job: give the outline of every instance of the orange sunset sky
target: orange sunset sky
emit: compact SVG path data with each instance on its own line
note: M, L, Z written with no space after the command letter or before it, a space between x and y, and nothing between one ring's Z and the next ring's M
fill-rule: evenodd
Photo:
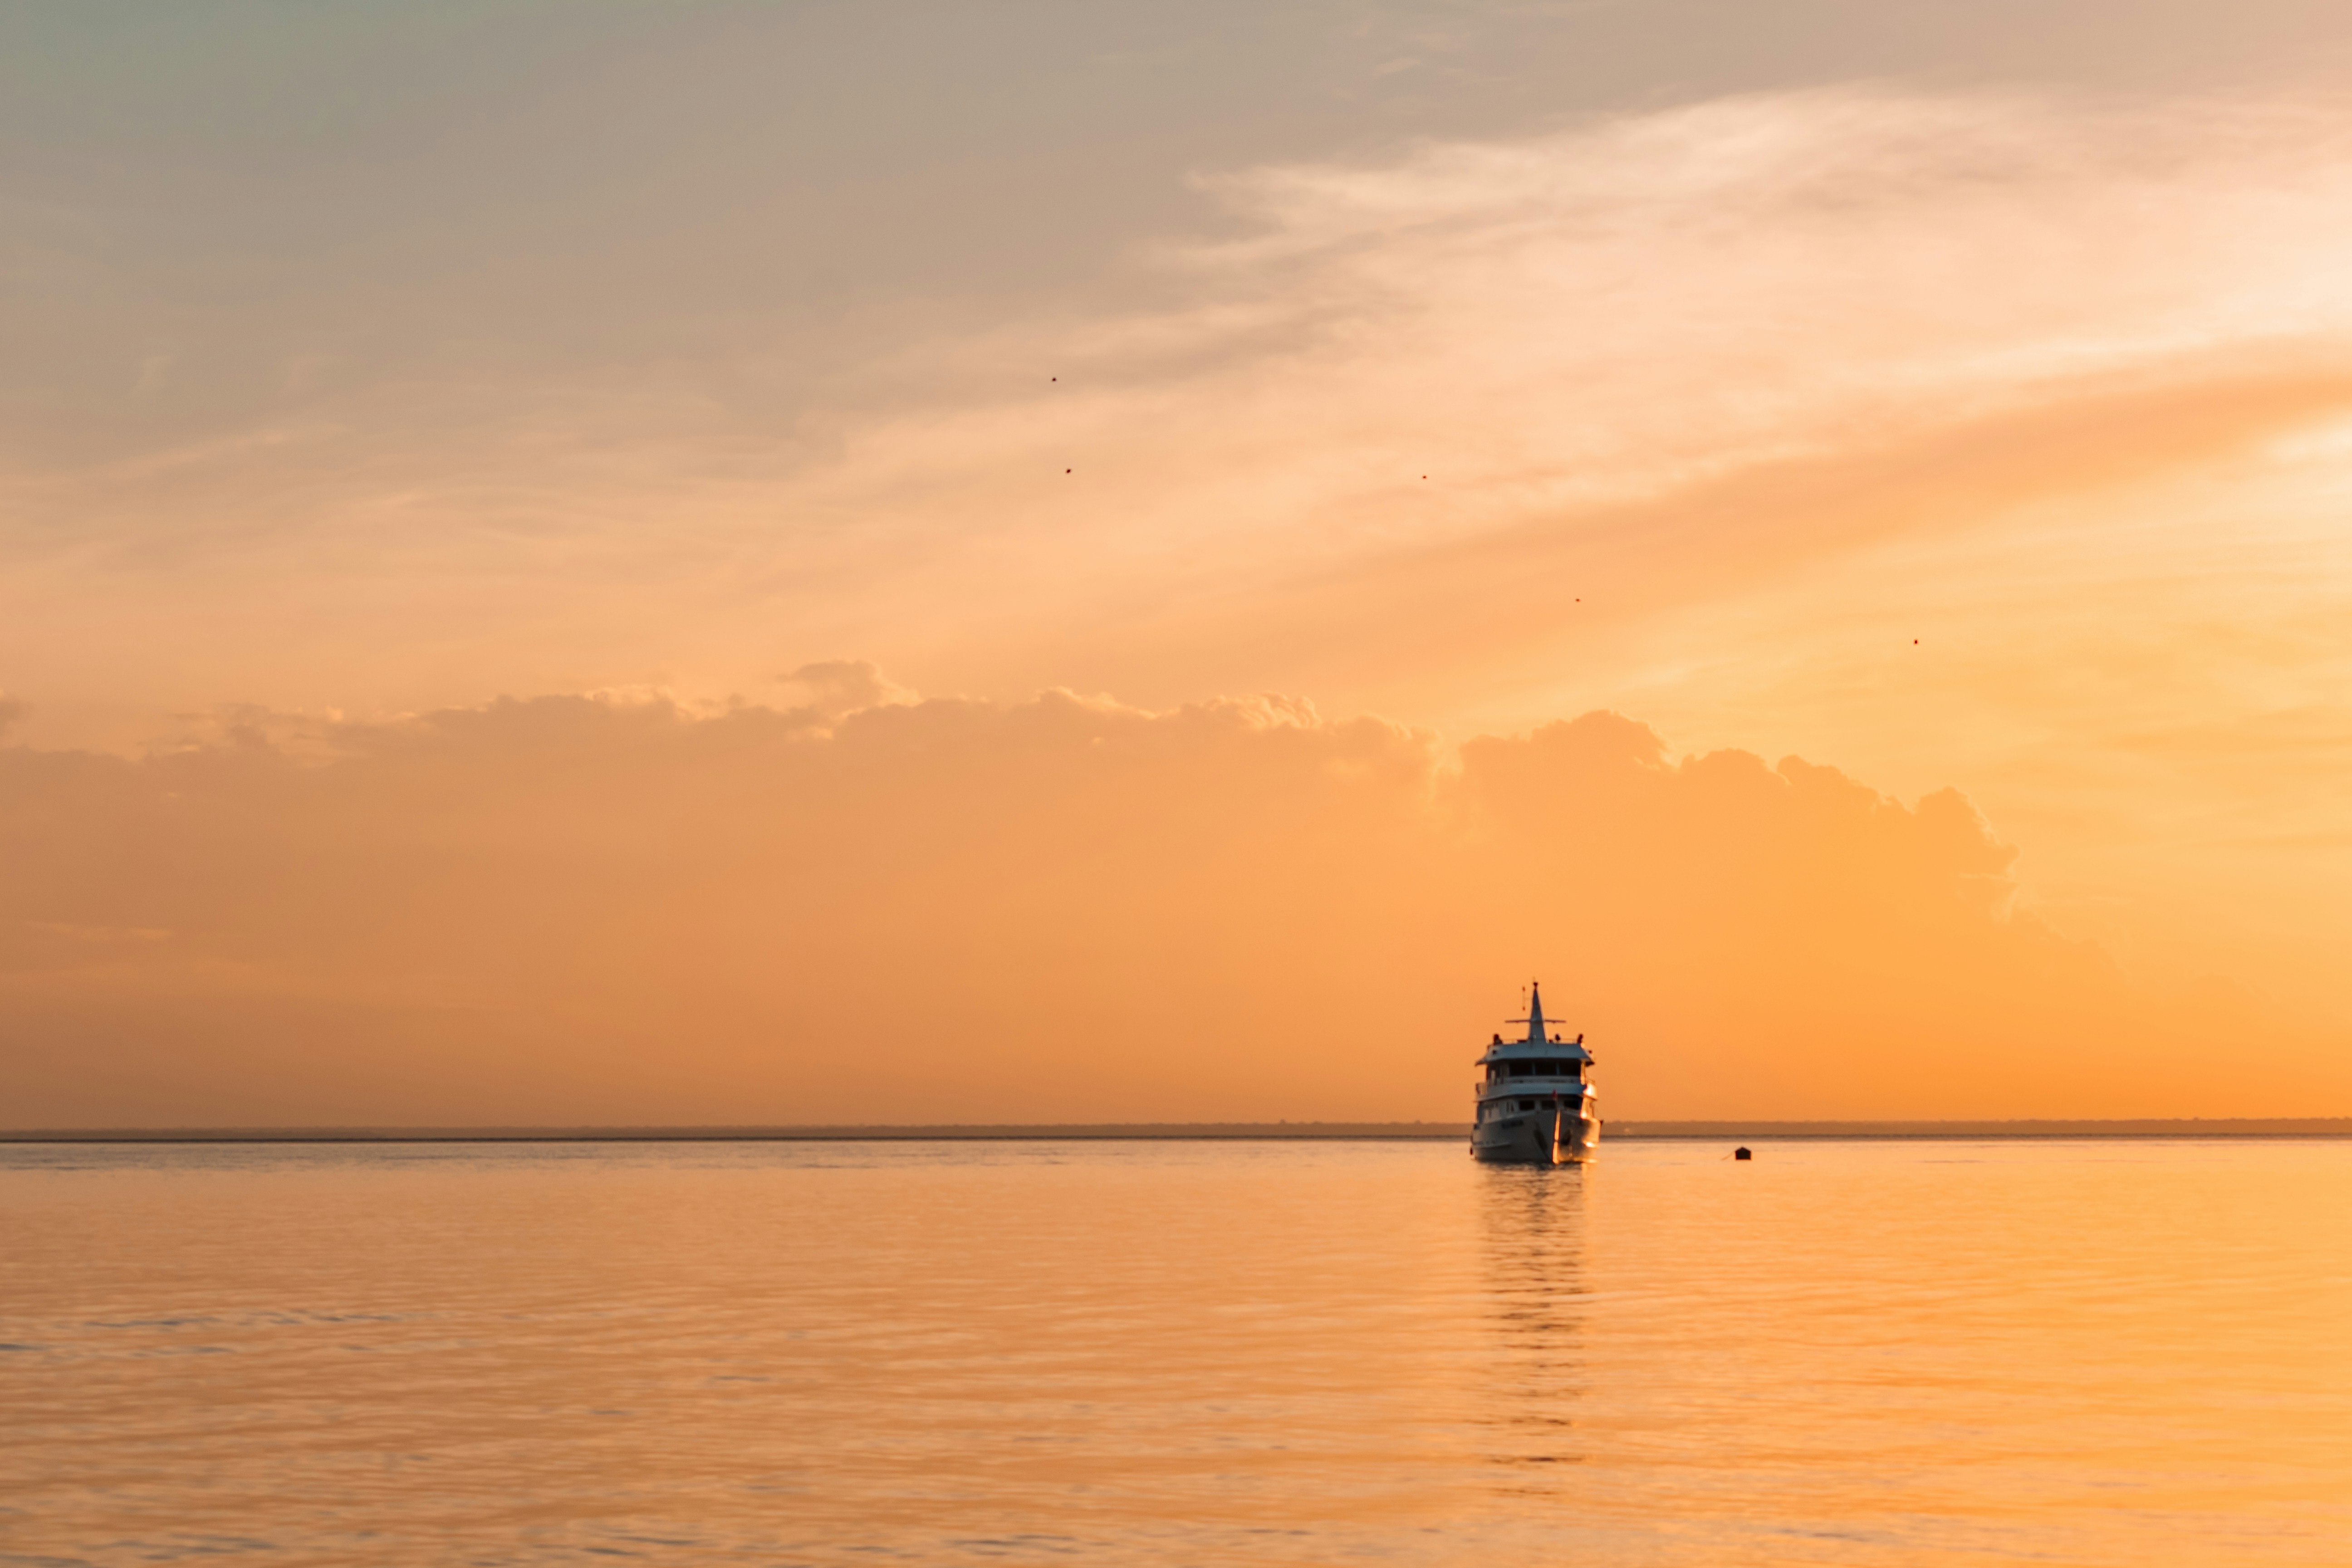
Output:
M91 2L0 15L0 1125L76 1126L1466 1119L1471 1058L1530 977L1591 1045L1612 1118L2352 1115L2352 17L2305 0L1879 1L845 4Z

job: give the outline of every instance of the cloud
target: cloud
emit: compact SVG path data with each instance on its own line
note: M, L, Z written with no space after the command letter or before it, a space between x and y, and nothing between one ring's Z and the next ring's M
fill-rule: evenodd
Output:
M830 660L805 664L782 678L784 684L807 693L812 707L829 719L862 709L911 700L916 694L884 679L873 662L862 660Z
M919 405L861 426L809 495L833 504L857 491L898 511L975 521L974 494L1018 504L1022 534L1058 550L1117 541L1082 569L1105 591L1151 594L1138 558L1193 582L1302 575L1545 524L1553 534L1608 531L1625 509L1801 463L1871 463L1951 431L2133 395L2332 368L2338 408L2352 321L2351 254L2332 216L2352 190L2352 122L2333 110L2208 101L2104 107L2027 97L1840 90L1725 100L1503 143L1433 144L1386 163L1266 166L1203 180L1255 231L1240 240L1165 247L1163 262L1199 289L1190 309L1079 321L1056 333L1029 321L961 345L928 345L924 359L997 371L1051 362L1061 382L1011 399ZM1850 545L1849 531L1809 538L1801 514L1777 519L1788 550ZM1081 452L1084 489L1046 487ZM2284 428L2314 416L2307 405L2276 411ZM2063 457L2042 478L2064 488Z
M1056 692L1011 706L941 700L862 708L818 729L803 710L550 697L330 729L325 761L250 736L133 759L14 748L0 753L0 1030L18 1124L247 1122L707 1122L1430 1118L1459 1116L1469 1055L1530 973L1599 1051L1614 1115L1957 1115L2304 1110L2352 1099L2284 1038L2242 1042L2226 1087L2184 1070L2207 1049L2198 1012L2167 1013L2098 955L2010 910L2011 853L1952 791L1905 806L1830 768L1728 751L1676 761L1646 726L1605 712L1444 753L1432 736L1373 719L1327 719L1295 699L1230 699L1157 713Z

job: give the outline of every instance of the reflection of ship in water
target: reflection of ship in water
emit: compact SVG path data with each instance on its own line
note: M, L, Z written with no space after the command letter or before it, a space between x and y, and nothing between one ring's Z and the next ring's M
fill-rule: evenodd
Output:
M1483 1330L1471 1402L1492 1484L1512 1495L1550 1495L1568 1482L1568 1469L1586 1458L1584 1440L1576 1429L1586 1384L1584 1224L1585 1180L1581 1172L1552 1176L1530 1170L1500 1170L1479 1181Z
M1477 1089L1470 1152L1482 1163L1550 1165L1580 1163L1592 1156L1599 1129L1592 1087L1584 1079L1592 1059L1580 1035L1571 1043L1552 1031L1544 1018L1538 986L1532 986L1528 1016L1507 1021L1528 1026L1523 1039L1506 1043L1498 1033L1478 1062L1486 1071Z

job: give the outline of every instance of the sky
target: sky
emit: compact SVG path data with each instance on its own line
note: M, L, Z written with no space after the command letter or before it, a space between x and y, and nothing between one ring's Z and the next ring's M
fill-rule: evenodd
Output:
M1464 1119L1473 1056L1531 977L1595 1049L1604 1114L1622 1118L2352 1115L2352 22L2290 2L1323 4L106 3L0 9L0 1036L10 1126Z

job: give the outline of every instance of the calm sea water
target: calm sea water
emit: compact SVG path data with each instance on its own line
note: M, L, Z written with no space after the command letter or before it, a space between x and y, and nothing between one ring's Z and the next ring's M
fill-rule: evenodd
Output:
M1714 1146L1617 1143L1581 1173L1477 1168L1455 1144L1364 1143L0 1148L0 1562L117 1564L226 1558L278 1563L1005 1563L2241 1564L2352 1563L2352 1145L2318 1143L1768 1144L1746 1165Z

